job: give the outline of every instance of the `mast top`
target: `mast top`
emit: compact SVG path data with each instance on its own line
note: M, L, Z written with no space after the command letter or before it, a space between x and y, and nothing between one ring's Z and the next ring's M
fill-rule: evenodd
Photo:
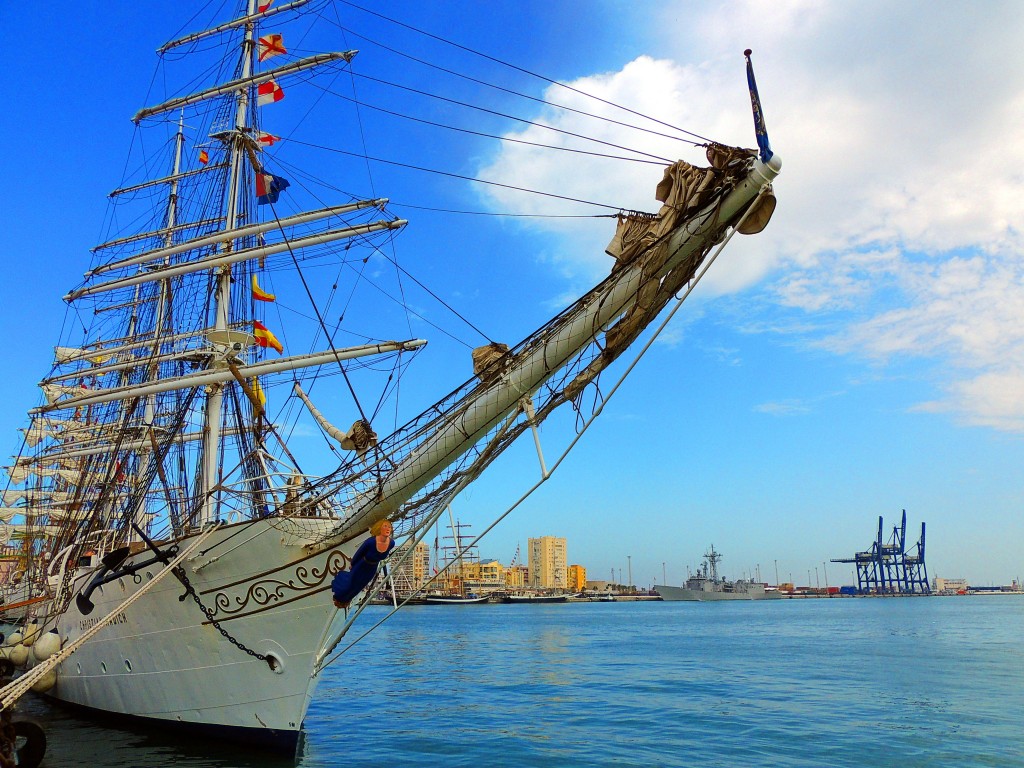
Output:
M312 0L295 0L291 3L275 8L271 8L226 22L215 27L187 35L167 43L157 49L157 54L162 55L172 48L200 40L227 30L232 29L284 12L289 11L309 3Z
M293 74L300 71L339 60L350 62L359 51L351 50L342 52L333 52L314 55L259 74L241 78L187 96L177 97L155 106L139 110L131 119L137 125L144 119L212 98L221 96L270 81L277 77Z

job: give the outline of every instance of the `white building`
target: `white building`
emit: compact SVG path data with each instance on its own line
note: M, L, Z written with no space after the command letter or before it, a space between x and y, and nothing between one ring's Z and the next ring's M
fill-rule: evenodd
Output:
M969 587L967 580L962 578L958 579L950 579L935 577L933 580L932 590L936 593L954 594L967 591Z

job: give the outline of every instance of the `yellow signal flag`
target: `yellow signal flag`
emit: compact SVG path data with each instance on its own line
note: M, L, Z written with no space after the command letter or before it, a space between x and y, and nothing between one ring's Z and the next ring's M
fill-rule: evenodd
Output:
M272 294L265 291L258 285L257 277L254 273L251 277L251 286L252 296L254 300L266 302L274 302L276 299L276 294Z
M249 382L250 388L260 405L264 407L266 406L267 400L264 392L259 382L258 377L253 377Z

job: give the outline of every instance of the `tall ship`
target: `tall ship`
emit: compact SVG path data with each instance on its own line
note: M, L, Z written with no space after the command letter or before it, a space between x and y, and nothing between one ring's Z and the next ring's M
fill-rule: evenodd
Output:
M476 546L464 531L469 526L456 520L448 507L448 521L451 533L445 537L446 544L441 546L438 532L435 525L434 558L433 571L439 575L433 580L436 587L422 592L421 602L428 605L480 605L490 602L489 595L477 592L467 577L469 573L479 574L479 553Z
M402 297L431 280L444 292L444 274L484 255L453 226L417 276L415 259L398 261L397 237L408 225L384 197L342 191L362 186L334 173L339 152L374 160L358 140L359 114L340 120L338 110L368 107L338 94L355 78L356 50L309 50L315 41L344 39L336 24L353 6L307 1L233 0L210 27L168 41L158 51L167 96L138 110L125 181L111 193L105 240L95 246L83 281L67 290L68 318L8 471L2 522L18 575L16 619L26 622L23 644L33 640L22 675L0 692L4 709L31 688L80 709L294 752L319 676L328 664L345 664L338 648L360 607L336 608L329 587L379 520L390 520L398 542L420 542L451 504L507 447L561 409L572 418L596 418L605 404L610 367L669 306L687 295L733 233L753 234L763 229L775 205L771 184L782 166L769 147L747 57L758 149L703 143L707 166L674 161L651 176L657 213L620 210L608 220L610 274L515 345L487 338L459 361L430 362L425 340L408 330L432 327ZM408 383L420 370L419 381L445 388L424 400ZM330 35L313 34L319 24L334 24ZM114 72L106 92L118 98Z
M689 577L684 586L654 585L654 590L666 601L697 601L752 600L774 599L782 596L776 591L766 589L764 584L746 579L730 581L719 576L718 565L722 558L721 554L711 545L696 573Z

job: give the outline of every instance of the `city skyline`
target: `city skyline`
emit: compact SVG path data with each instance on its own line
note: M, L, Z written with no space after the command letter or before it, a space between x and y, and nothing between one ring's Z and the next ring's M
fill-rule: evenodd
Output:
M393 3L386 13L604 99L726 143L749 146L755 142L742 51L751 48L771 143L782 159L774 219L756 238L736 237L556 473L481 541L481 548L507 561L525 530L558 531L594 574L632 568L634 581L680 581L712 542L724 552L724 570L734 577L774 563L798 580L826 561L870 547L879 514L890 527L904 508L914 525L927 521L929 575L1005 584L1021 574L1024 545L1024 273L1018 220L1024 128L1015 109L1024 97L1024 6L995 1L982 13L966 3L665 3L634 15L617 3L525 3ZM6 455L15 454L62 330L78 319L59 299L79 283L111 214L106 195L121 182L134 129L128 118L162 88L153 51L192 16L192 8L114 0L92 14L69 2L8 6L5 17L11 42L9 117L0 126L5 177L18 182L8 193L9 223L0 236L9 277L0 284L1 332L17 350L17 362L0 382ZM604 251L614 228L604 209L478 184L443 197L425 176L377 166L363 176L336 178L338 188L387 196L411 225L399 243L403 266L490 338L514 344L604 275L612 266ZM541 151L543 127L497 118L489 128L505 142L439 133L425 145L372 133L354 151L409 163L426 153L445 172L639 210L653 209L661 167ZM432 326L448 309L423 295L423 313L408 324L430 342L403 382L402 394L429 403L472 375L468 351L481 342L463 324L453 340ZM453 502L456 513L480 532L502 516L542 474L528 435ZM642 141L606 125L600 139L668 157L703 163L702 150L652 135ZM535 103L514 112L572 133L594 134L579 114ZM302 142L302 111L279 111L282 140L267 155L285 167ZM523 87L532 96L579 109L603 109L598 102L544 80ZM468 214L443 249L425 246L440 202ZM540 437L549 463L577 433L573 415L543 425ZM324 454L310 472L333 470L315 424L308 418L297 426L291 444ZM324 413L339 424L354 421L349 394L340 388L321 394ZM339 41L361 49L355 69L369 68L386 53L338 32ZM73 65L51 52L71 38L94 43ZM344 23L375 40L371 16L347 6ZM410 96L399 94L396 109L422 115ZM412 35L401 43L414 55L427 43ZM270 390L269 405L280 410L288 392ZM429 57L443 66L455 54L442 48ZM615 368L601 383L603 397L621 371ZM275 324L285 341L290 315ZM481 100L466 84L465 99Z

